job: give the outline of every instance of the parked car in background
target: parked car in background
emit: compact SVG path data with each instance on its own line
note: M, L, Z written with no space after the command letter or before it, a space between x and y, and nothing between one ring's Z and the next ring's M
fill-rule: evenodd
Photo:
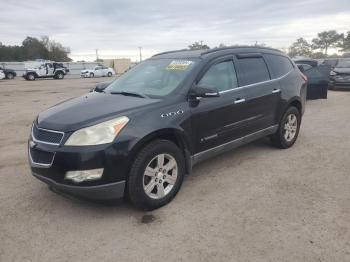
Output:
M13 69L5 69L1 67L0 66L0 70L2 70L5 75L5 78L8 79L14 79L14 76L15 78L17 74L16 73Z
M317 61L313 59L300 59L294 61L297 65L300 71L308 78L307 93L307 99L326 99L327 97L330 74L331 69L329 65L319 65Z
M350 91L350 58L347 58L343 59L339 59L339 60L335 67L334 67L330 73L330 79L329 88L332 89L349 89Z
M294 145L297 139L305 107L306 93L306 81L304 76L288 56L278 50L268 48L246 47L236 47L207 50L183 51L173 51L158 54L140 63L112 82L99 85L103 92L91 92L80 97L58 104L39 114L33 123L28 145L29 161L33 176L55 189L88 198L101 200L121 198L125 196L137 207L148 210L159 208L172 200L180 189L185 174L190 173L194 165L209 158L260 138L269 136L273 145L279 148L286 149Z
M23 77L27 80L33 81L37 78L46 78L63 79L64 77L67 73L66 68L64 68L62 64L53 62L48 62L50 63L44 63L42 64L38 67L26 69L23 75Z
M3 79L5 79L6 76L3 70L0 69L0 80Z
M336 68L337 62L338 64L339 59L335 58L333 59L324 59L322 63L320 64L323 65L327 65L331 67L332 70L335 66Z
M313 67L317 67L318 65L318 61L314 59L305 58L302 58L298 59L293 59L293 61L297 64L305 64L309 65Z
M113 68L109 68L102 65L99 65L92 69L89 69L81 70L81 77L91 77L89 78L96 77L110 77L116 74Z

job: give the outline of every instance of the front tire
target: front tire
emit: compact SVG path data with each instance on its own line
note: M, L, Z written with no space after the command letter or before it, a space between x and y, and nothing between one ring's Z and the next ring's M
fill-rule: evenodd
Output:
M108 72L107 76L110 77L112 76L112 73L110 72Z
M296 107L292 106L287 109L282 118L280 122L279 127L277 131L274 135L271 136L271 141L274 146L282 149L286 149L290 147L294 144L297 139L299 133L301 121L301 115L299 111Z
M94 77L94 73L90 73L89 77L92 78Z
M34 81L36 78L35 74L31 73L28 73L26 77L26 79L30 81Z
M130 172L127 188L128 188L128 197L135 206L144 210L152 210L165 205L173 199L181 187L183 181L185 170L185 161L181 150L173 143L167 140L156 140L145 146L137 155Z

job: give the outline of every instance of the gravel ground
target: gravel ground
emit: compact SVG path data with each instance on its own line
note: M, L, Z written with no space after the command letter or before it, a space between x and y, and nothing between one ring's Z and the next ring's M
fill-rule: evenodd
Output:
M24 81L18 77L14 81L0 81L0 256L0 262L15 261L141 261L350 261L350 92L330 92L327 100L308 101L298 142L289 150L279 150L271 147L265 138L205 162L195 167L192 175L186 177L182 188L177 196L169 205L148 214L135 209L127 203L100 204L67 197L53 193L45 185L31 176L27 163L26 142L32 121L39 112L60 101L86 93L95 83L106 79L78 79Z

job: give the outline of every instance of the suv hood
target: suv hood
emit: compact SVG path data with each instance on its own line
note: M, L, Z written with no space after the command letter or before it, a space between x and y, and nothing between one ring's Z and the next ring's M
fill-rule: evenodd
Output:
M337 67L332 70L333 71L337 73L344 74L350 74L350 68L342 68L338 67L337 69Z
M160 100L155 99L132 97L115 94L114 95L110 94L98 93L95 92L60 103L39 114L37 121L39 127L54 130L66 132L70 131L74 131L83 127L92 125L116 117L124 115L128 116L134 111L152 104L159 102Z

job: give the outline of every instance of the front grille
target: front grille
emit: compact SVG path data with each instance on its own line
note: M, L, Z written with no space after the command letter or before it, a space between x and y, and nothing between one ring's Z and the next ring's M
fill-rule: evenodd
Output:
M48 166L52 164L55 153L51 152L48 152L33 148L30 148L30 156L33 163L35 164Z
M51 144L59 145L63 138L64 134L63 132L54 131L38 128L34 123L32 130L32 135L35 140L41 142Z

